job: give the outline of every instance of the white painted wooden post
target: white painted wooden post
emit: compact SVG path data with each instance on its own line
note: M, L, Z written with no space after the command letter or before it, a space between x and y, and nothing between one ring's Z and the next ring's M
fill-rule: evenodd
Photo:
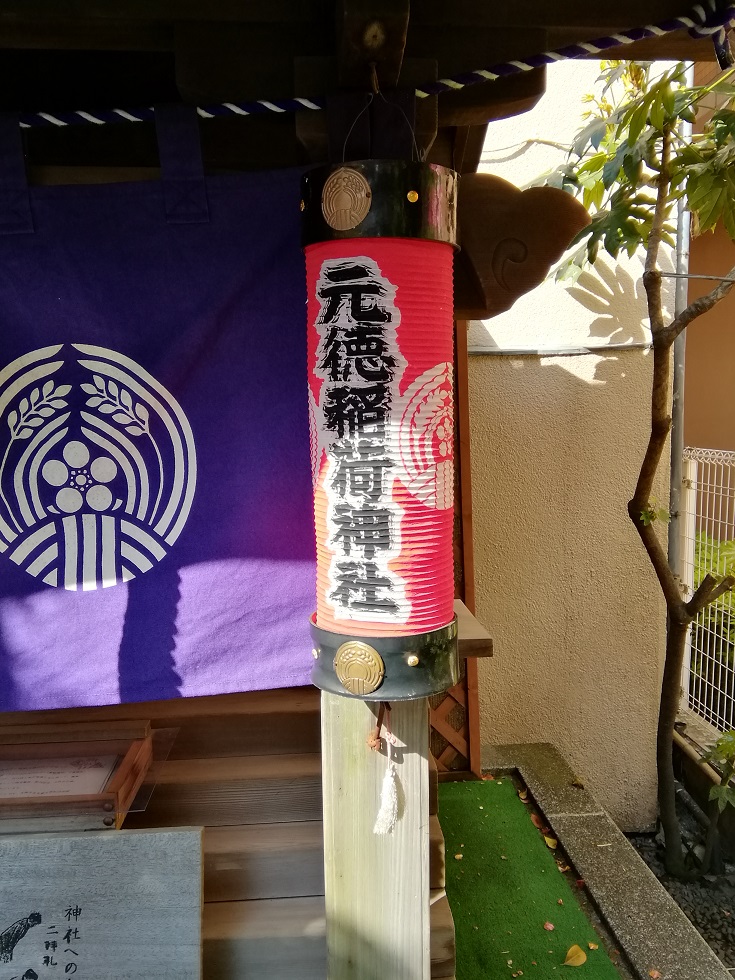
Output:
M377 836L373 833L387 761L385 754L371 751L366 740L377 722L369 704L363 701L322 693L322 747L324 808L325 880L328 980L430 980L429 918L429 840L428 707L426 699L392 703L391 728L398 741L394 753L399 779L399 820L391 835Z
M690 598L693 593L694 582L697 483L698 471L697 460L684 458L682 470L682 484L680 500L680 510L681 516L680 527L681 541L680 545L681 565L680 574L682 582L687 588L686 597ZM687 634L684 660L682 670L683 708L688 705L691 659L691 624Z

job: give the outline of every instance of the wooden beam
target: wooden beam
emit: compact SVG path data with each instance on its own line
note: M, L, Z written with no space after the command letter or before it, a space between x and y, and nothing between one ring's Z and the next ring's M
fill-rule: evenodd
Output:
M429 980L429 828L428 725L426 700L393 703L391 715L392 730L398 741L396 756L401 798L400 818L391 835L377 836L373 833L387 761L384 755L369 750L366 739L376 720L370 705L363 701L322 693L323 792L325 848L325 885L328 963L327 980L374 980L378 979Z
M455 599L454 606L458 621L459 639L459 650L461 658L478 657L493 657L493 642L491 636L482 624L475 617L461 600Z
M338 42L339 88L352 87L370 90L372 80L369 65L373 67L375 74L375 83L381 88L393 88L397 85L404 54L409 18L409 0L338 0Z
M39 19L61 22L106 21L128 20L141 22L162 21L221 21L247 23L274 23L328 21L334 17L334 3L330 0L271 0L264 6L261 0L208 0L205 18L200 0L125 0L111 5L107 0L82 0L62 6L57 0L3 0L0 20ZM411 16L413 22L444 27L455 24L474 28L486 25L526 29L530 26L551 27L615 27L619 30L681 15L686 9L679 0L598 0L594 3L584 0L497 0L493 4L482 0L455 0L448 6L444 0L422 0L421 4L415 4Z

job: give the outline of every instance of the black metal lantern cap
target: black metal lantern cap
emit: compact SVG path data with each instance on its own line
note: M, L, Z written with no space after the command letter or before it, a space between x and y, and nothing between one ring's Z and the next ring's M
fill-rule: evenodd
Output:
M361 160L342 164L322 166L306 173L302 178L302 243L304 247L319 242L344 239L389 237L434 240L457 246L456 212L458 177L454 171L438 165L401 160Z
M458 631L456 618L445 627L418 635L398 636L352 636L318 628L313 616L311 625L315 662L312 672L312 684L326 692L368 701L398 701L424 698L446 691L459 681Z

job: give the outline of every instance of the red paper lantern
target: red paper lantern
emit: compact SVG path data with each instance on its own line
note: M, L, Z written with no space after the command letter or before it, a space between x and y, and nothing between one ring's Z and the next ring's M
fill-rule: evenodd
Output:
M339 692L388 700L442 691L456 680L456 629L454 625L453 522L453 256L454 174L441 168L407 163L371 161L325 171L306 182L309 386L317 548L317 609L315 622L319 657L314 682L332 689L322 675L335 669Z

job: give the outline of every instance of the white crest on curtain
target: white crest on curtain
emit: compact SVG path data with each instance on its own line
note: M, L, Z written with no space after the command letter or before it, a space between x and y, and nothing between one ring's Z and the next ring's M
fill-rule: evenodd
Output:
M64 346L56 345L25 354L0 371L0 551L29 574L52 586L89 591L127 581L149 570L164 557L181 532L190 513L196 482L196 454L190 425L176 399L145 370L129 358L106 348L71 344L72 356L63 356Z

